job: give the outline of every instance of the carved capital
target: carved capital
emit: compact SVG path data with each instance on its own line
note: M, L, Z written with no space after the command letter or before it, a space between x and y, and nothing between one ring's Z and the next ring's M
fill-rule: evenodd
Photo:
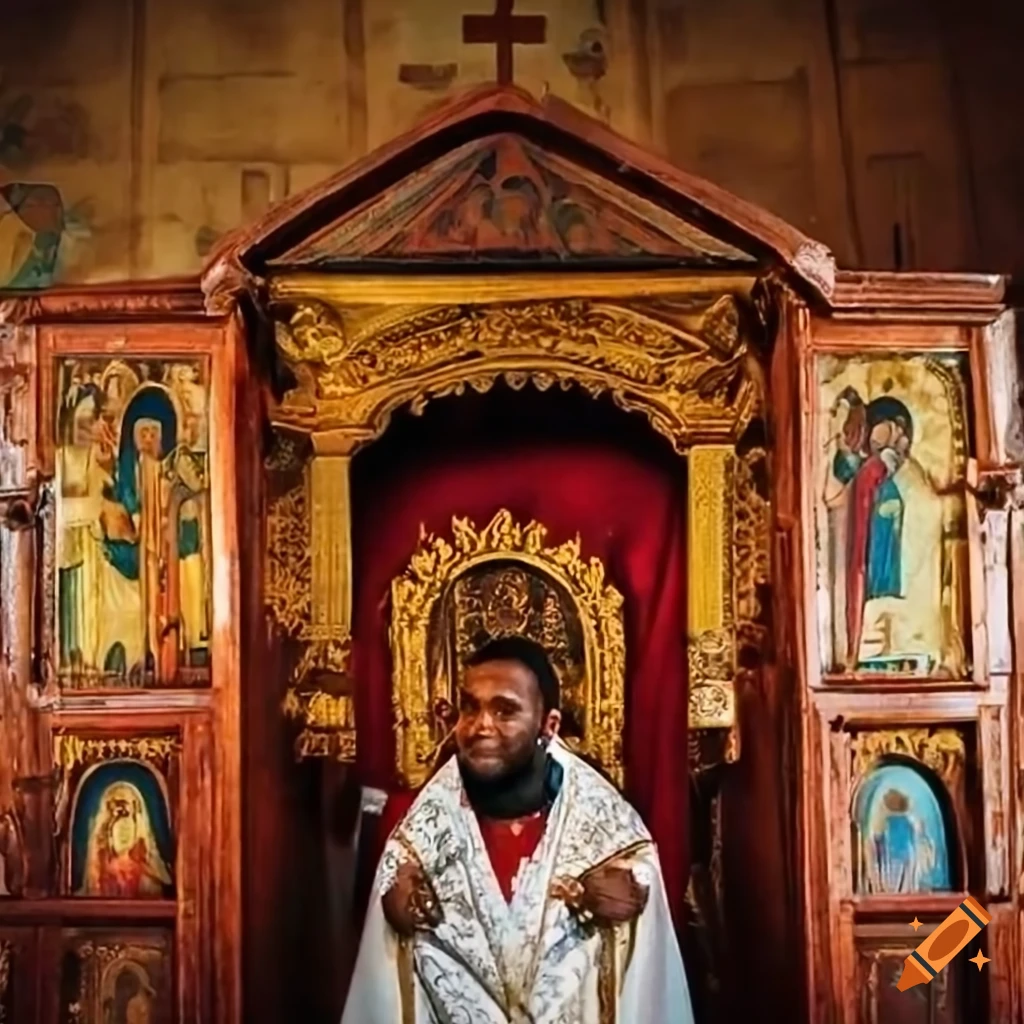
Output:
M0 332L4 327L22 325L38 317L42 311L42 303L39 295L26 294L19 296L0 299Z
M793 259L793 266L801 276L815 285L826 299L830 299L835 292L836 280L836 267L835 260L830 250L820 242L805 240L797 250Z

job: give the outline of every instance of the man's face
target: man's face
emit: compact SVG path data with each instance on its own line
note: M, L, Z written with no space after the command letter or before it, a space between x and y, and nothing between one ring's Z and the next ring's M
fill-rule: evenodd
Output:
M497 780L525 765L532 757L544 725L543 703L538 684L532 672L522 664L512 661L495 661L466 669L459 697L459 717L454 730L460 764L478 778Z

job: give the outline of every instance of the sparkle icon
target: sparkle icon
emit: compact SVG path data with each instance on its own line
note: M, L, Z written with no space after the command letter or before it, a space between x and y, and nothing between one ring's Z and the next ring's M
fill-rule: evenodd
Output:
M985 957L980 948L975 957L969 959L969 962L976 964L980 972L985 963L990 962L990 958Z
M922 984L928 984L990 923L991 917L985 908L972 897L968 895L920 944L905 960L904 968L897 983L897 989L902 992ZM980 968L989 960L980 953L972 961ZM916 917L910 925L916 929L921 924Z

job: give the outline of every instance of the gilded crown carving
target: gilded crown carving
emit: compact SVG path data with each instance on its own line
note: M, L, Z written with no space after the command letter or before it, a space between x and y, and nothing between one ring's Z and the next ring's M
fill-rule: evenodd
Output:
M570 703L578 700L583 729L581 751L593 757L616 781L623 781L622 741L625 709L625 642L622 595L606 578L601 560L582 556L579 536L553 547L546 542L547 529L540 523L519 524L507 510L500 510L488 524L479 528L466 518L453 518L451 538L424 534L404 573L392 581L392 616L391 635L397 771L412 786L424 781L441 737L435 711L439 701L451 701L454 695L451 672L430 665L429 652L436 641L431 632L435 608L448 589L476 565L506 561L548 577L567 594L583 629L586 667L581 693L572 695Z

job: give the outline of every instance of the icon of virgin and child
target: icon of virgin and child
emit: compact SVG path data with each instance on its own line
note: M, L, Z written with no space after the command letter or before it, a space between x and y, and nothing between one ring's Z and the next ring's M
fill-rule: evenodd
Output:
M943 542L945 497L956 489L951 485L940 485L915 455L921 427L905 400L893 393L890 381L881 395L867 402L855 386L843 386L832 403L823 499L827 515L827 538L831 599L831 671L872 671L929 672L943 658L950 628L936 625L943 615ZM936 437L931 439L932 456L939 450ZM866 621L870 608L870 634Z
M208 539L206 521L207 462L206 392L200 380L200 367L192 363L69 360L62 365L62 387L57 420L59 665L61 674L76 680L97 678L131 683L174 682L180 666L205 666L209 629L207 593Z

